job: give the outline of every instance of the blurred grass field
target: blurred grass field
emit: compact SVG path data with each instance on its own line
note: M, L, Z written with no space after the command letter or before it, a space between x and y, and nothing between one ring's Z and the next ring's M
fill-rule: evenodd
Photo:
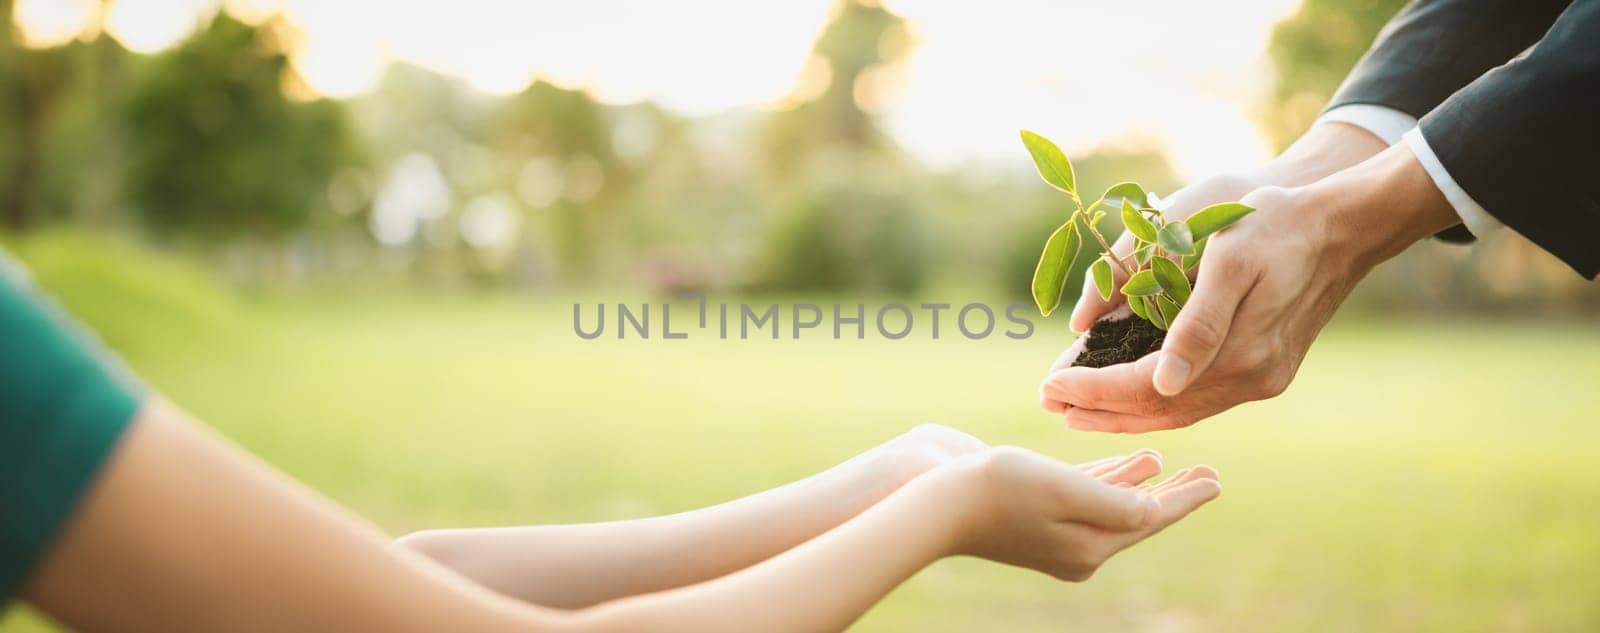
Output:
M1163 451L1171 468L1204 461L1222 472L1225 496L1189 521L1122 555L1086 585L1062 585L1041 575L970 560L943 561L917 576L859 622L858 631L1345 631L1349 630L1574 631L1600 629L1600 466L1592 457L1600 422L1600 329L1593 324L1336 321L1313 350L1294 386L1281 398L1238 408L1191 429L1148 436L1106 436L1069 432L1036 407L1035 384L1067 336L1041 331L1033 339L858 341L579 340L571 331L571 300L463 292L369 296L321 292L245 295L225 291L189 265L69 237L51 236L12 246L74 313L98 330L147 381L243 446L396 534L426 527L607 520L679 511L765 489L819 470L923 421L945 422L995 443L1012 443L1077 461L1151 445ZM4 632L52 630L21 608L0 621Z

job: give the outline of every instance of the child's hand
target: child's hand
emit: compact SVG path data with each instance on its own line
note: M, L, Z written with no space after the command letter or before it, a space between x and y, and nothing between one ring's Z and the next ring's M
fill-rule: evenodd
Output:
M951 508L951 554L970 555L1041 571L1066 581L1087 580L1109 557L1170 525L1221 493L1215 471L1205 465L1185 470L1158 485L1140 484L1160 471L1160 457L1151 451L1074 466L1019 448L1003 447L966 455L909 486L906 493L927 495L930 507Z
M940 424L922 424L865 452L846 464L858 466L871 472L870 476L881 485L885 496L926 472L960 457L989 450L989 445L969 434Z

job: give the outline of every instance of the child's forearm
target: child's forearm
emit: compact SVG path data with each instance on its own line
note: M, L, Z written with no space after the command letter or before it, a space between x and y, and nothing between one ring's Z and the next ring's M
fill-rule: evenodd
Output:
M548 606L577 608L623 597L684 586L722 576L767 559L808 540L859 514L891 490L883 458L855 459L815 476L725 504L674 515L609 523L427 531L408 536L401 541L479 583L509 596Z
M949 498L941 478L932 476L914 481L900 491L829 532L777 556L736 573L696 585L602 605L579 613L580 628L607 631L694 631L702 633L762 631L779 632L841 631L901 582L952 550L961 504Z
M527 604L493 593L403 548L388 545L376 530L207 433L197 431L175 411L155 404L137 422L91 494L23 592L25 600L78 630L175 631L242 631L325 630L397 633L446 630L573 633L629 631L812 631L841 629L899 582L942 553L941 514L951 509L901 494L827 534L757 566L701 584L569 612ZM782 502L842 493L830 476L729 505L732 514L768 516L773 522L749 530L800 534L782 521L804 518L776 511ZM731 536L732 522L718 527Z
M1184 476L1139 495L1107 484L1137 484L1151 475L1132 466L1156 461L1145 454L1097 475L1018 449L995 449L935 468L876 503L869 493L853 502L870 508L825 533L753 566L711 580L574 611L562 611L506 598L405 548L391 545L377 530L208 433L200 432L175 410L152 403L128 432L72 519L21 591L25 600L73 629L91 631L331 631L401 633L445 630L570 633L772 631L840 631L899 583L941 556L962 552L1028 566L1063 578L1082 579L1111 554L1155 532L1216 495L1214 472L1195 482ZM721 508L710 523L721 538L737 539L741 529L759 534L751 540L774 546L760 532L778 532L791 539L818 526L799 516L804 500L819 501L864 490L847 485L853 478L827 476ZM888 491L906 479L890 476ZM849 502L832 511L849 512Z
M378 530L189 422L180 412L152 401L125 433L117 449L20 595L72 630L178 633L188 631L324 631L399 633L448 630L495 632L555 630L572 616L497 595L415 553L392 546Z

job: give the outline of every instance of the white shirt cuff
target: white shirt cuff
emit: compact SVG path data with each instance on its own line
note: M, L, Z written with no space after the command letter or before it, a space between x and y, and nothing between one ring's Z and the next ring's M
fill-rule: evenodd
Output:
M1491 215L1464 190L1452 177L1433 151L1422 134L1420 128L1415 128L1403 134L1403 140L1460 218L1468 231L1481 239L1504 225Z
M1477 237L1484 237L1504 226L1474 200L1450 175L1420 132L1417 119L1406 113L1392 108L1371 104L1349 104L1336 107L1324 113L1314 124L1326 122L1339 122L1362 128L1391 145L1404 141L1470 232Z
M1315 121L1314 125L1326 122L1341 122L1365 129L1390 145L1398 143L1404 134L1417 126L1418 120L1407 113L1388 107L1370 104L1349 104L1336 107L1326 112Z

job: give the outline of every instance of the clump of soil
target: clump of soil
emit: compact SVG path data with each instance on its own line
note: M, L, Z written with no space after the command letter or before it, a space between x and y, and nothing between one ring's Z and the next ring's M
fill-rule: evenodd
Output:
M1161 348L1166 333L1146 320L1130 314L1120 318L1100 321L1094 324L1086 334L1085 347L1071 365L1097 368L1134 361Z

